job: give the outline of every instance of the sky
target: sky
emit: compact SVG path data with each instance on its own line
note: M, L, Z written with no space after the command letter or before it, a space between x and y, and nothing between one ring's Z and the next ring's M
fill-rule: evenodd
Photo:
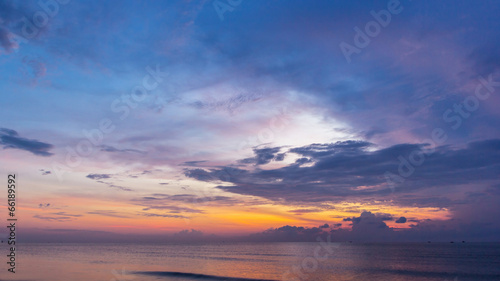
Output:
M17 196L20 236L29 241L127 240L145 236L168 240L239 239L255 241L308 241L330 233L333 240L380 241L416 241L439 240L498 241L500 234L500 63L500 4L496 1L280 1L219 0L165 1L83 1L69 0L15 1L1 0L0 7L0 168L3 177L12 172L17 175ZM8 206L4 189L1 206ZM3 221L8 211L0 212Z

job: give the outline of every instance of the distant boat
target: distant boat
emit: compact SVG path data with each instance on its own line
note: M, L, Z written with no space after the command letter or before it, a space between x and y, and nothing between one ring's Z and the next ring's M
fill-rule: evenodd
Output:
M454 243L454 241L452 241L449 243Z

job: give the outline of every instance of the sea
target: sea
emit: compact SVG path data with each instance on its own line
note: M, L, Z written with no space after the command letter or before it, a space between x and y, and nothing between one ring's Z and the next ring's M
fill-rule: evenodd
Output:
M17 247L15 273L8 272L7 256L2 251L2 270L0 274L0 280L45 281L84 281L101 280L105 281L202 280L340 280L382 280L386 281L407 280L500 280L500 243L339 243L316 242L312 243L219 243L197 244L69 244L46 243L42 244L21 244Z

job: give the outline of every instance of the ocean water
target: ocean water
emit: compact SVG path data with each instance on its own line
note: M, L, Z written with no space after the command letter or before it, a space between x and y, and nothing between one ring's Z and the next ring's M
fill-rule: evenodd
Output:
M500 244L482 243L405 243L370 244L354 243L322 243L249 243L197 244L190 245L180 244L156 245L146 244L21 244L18 248L15 274L7 272L6 258L2 251L2 270L0 274L0 280L78 281L101 280L107 281L198 280L383 280L387 281L408 280L500 280Z

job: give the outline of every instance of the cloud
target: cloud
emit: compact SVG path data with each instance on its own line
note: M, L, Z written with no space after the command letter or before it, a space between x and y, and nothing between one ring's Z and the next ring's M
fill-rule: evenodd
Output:
M200 164L208 162L206 160L202 160L200 161L187 161L180 165L186 166L197 167L199 163Z
M42 175L47 175L51 174L51 171L46 170L42 169L39 170L42 172Z
M133 191L133 190L127 187L122 186L114 184L110 182L106 182L99 180L96 181L99 183L100 183L108 185L109 187L118 189L124 191Z
M202 233L204 232L192 229L190 230L183 230L173 235L176 236L193 236L198 237L204 234Z
M151 195L136 199L133 199L134 202L141 202L144 206L153 205L157 206L161 203L162 204L166 204L170 208L171 204L176 204L183 203L187 205L199 206L202 205L207 206L211 205L224 206L229 206L246 205L244 206L264 204L265 202L261 200L257 199L240 199L232 197L216 195L212 196L200 196L189 194L180 194L172 195L156 193Z
M277 228L271 228L262 232L249 235L247 239L252 241L279 242L300 242L298 241L306 242L310 242L315 241L319 237L324 237L329 234L327 225L329 224L325 224L318 227L311 227L313 228L306 227L290 226L288 225Z
M152 217L156 217L173 218L177 218L188 219L190 218L185 216L179 215L162 214L152 213L144 213L143 216Z
M99 183L105 184L110 187L125 191L132 191L132 189L123 186L117 185L111 182L106 182L102 180L104 179L108 179L112 178L113 175L109 174L88 174L86 177L93 180L97 180L95 181Z
M10 53L15 46L16 48L16 44L10 40L10 33L7 29L0 26L0 46L4 48L4 50L8 53Z
M287 212L296 213L294 214L300 215L306 213L314 213L321 212L324 210L317 208L315 209L298 209L290 210Z
M232 197L216 195L212 196L200 196L189 194L179 194L173 195L157 193L146 196L130 200L135 204L143 207L143 211L159 210L167 212L165 213L145 213L141 215L148 216L178 218L191 218L184 214L189 214L190 216L197 215L206 214L205 210L201 209L204 207L213 206L225 206L232 207L240 205L243 206L247 206L264 204L264 201L257 199L245 199L245 200Z
M304 167L294 163L284 167L264 170L259 169L251 170L235 169L229 166L209 169L187 169L184 174L188 177L207 182L223 181L231 184L219 185L218 189L238 194L258 196L275 201L284 200L289 203L338 202L349 200L384 200L388 194L392 194L395 203L401 205L412 205L417 201L427 206L444 207L453 205L454 201L445 197L454 185L475 184L490 181L495 181L500 170L500 140L495 139L472 142L461 149L448 146L437 147L432 153L426 144L401 144L374 150L369 143L360 141L349 141L330 144L315 144L291 149L287 152L309 157L314 164ZM406 178L403 184L398 185L394 192L384 176L386 172L397 173L402 165L400 158L409 159L409 155L415 152L421 153L425 159L423 164L414 168L412 175ZM418 191L434 187L435 193L427 195ZM273 154L274 150L264 154ZM443 199L437 199L439 193Z
M192 229L190 230L183 230L178 232L171 235L167 238L169 241L182 242L187 242L191 243L195 242L212 241L221 241L225 240L221 237L211 234L206 234L203 232L198 230Z
M357 234L372 235L376 233L383 232L383 233L388 232L389 228L384 221L383 216L378 216L370 212L364 212L358 217L353 218L352 223L352 232Z
M230 181L233 176L247 173L247 171L242 169L230 167L225 167L221 168L215 168L207 170L203 169L184 169L184 175L191 178L194 178L201 181L213 182L220 181Z
M365 141L349 140L347 141L340 141L335 143L325 144L312 144L307 146L296 148L291 149L289 151L297 154L314 158L321 158L340 154L343 155L356 155L363 152L367 148L373 145Z
M187 104L190 106L199 109L203 110L214 111L225 111L232 115L236 109L242 106L247 103L257 102L263 97L262 89L256 89L251 92L246 89L241 88L239 89L230 89L231 92L236 92L238 93L226 99L222 99L217 97L209 97L204 100L196 100Z
M53 147L53 145L36 140L28 139L20 137L16 131L9 129L4 128L0 128L0 145L3 145L4 150L5 149L9 148L23 150L30 152L35 155L39 156L43 156L45 157L54 155L50 151Z
M389 221L393 220L393 219L392 215L383 213L376 213L366 212L362 212L362 216L358 217L351 217L343 218L343 221L349 221L353 223L353 225L359 223L361 220L363 215L364 216L374 216L377 220L384 221Z
M119 218L129 218L129 216L124 215L121 213L111 210L97 210L93 211L87 212L87 214L90 214L103 216Z
M394 222L396 223L406 223L407 221L408 220L404 217L401 217Z
M65 212L59 212L55 213L49 213L47 217L47 215L34 215L33 218L34 218L47 221L51 221L64 222L74 220L74 219L83 216L81 215L69 214Z
M147 154L147 152L134 149L119 149L112 146L106 145L103 145L99 146L101 151L110 152L130 152L142 154Z
M247 164L264 165L269 163L273 160L281 161L285 158L283 154L277 155L281 148L279 147L276 147L272 148L254 148L253 151L256 156L253 158L247 158L239 161L242 163Z
M95 180L106 179L111 178L112 175L110 174L90 174L85 177Z

